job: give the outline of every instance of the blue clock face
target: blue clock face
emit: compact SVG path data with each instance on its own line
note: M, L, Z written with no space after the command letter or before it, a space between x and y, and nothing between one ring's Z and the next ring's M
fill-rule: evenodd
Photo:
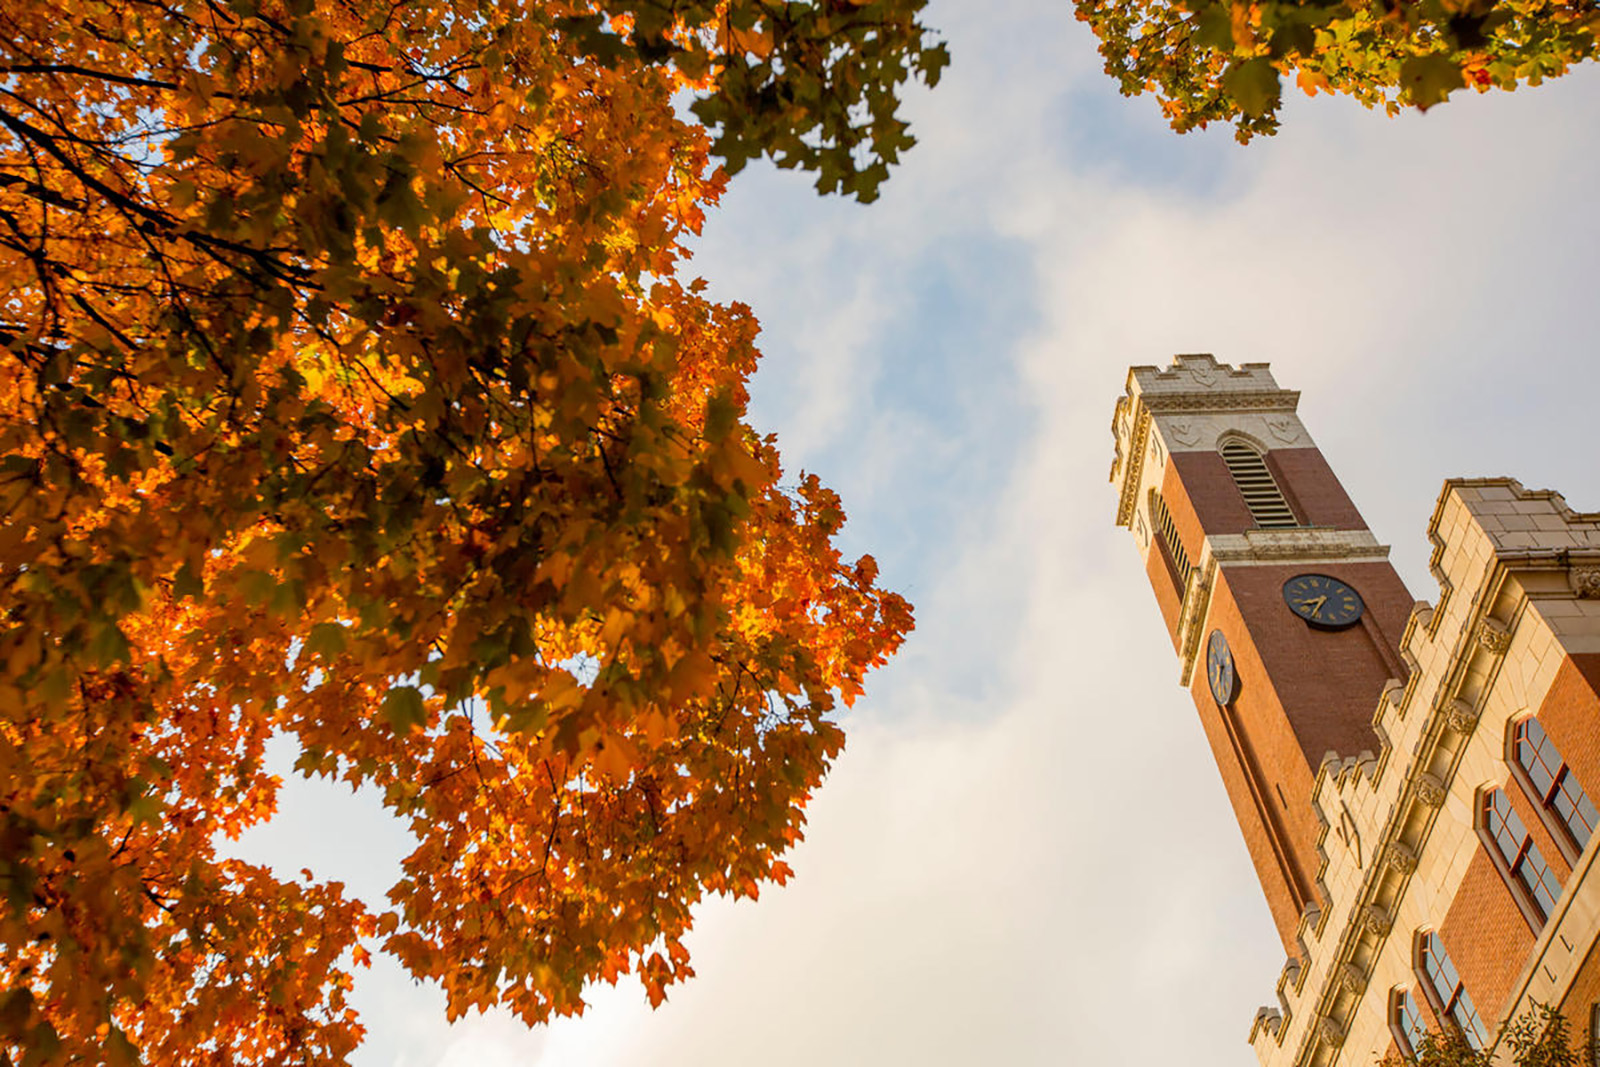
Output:
M1207 648L1207 675L1211 693L1219 705L1229 705L1237 694L1238 681L1231 652L1225 638L1220 630L1214 630L1210 636Z
M1352 625L1359 620L1364 610L1364 604L1358 593L1349 585L1337 579L1325 575L1305 574L1289 579L1283 587L1283 596L1290 610L1314 627L1325 629L1341 629Z

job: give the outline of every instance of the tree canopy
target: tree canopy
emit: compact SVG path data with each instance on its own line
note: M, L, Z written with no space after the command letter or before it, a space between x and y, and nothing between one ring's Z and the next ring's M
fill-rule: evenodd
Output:
M1302 91L1344 94L1393 114L1406 107L1430 108L1460 88L1508 90L1563 74L1575 64L1595 58L1600 12L1594 0L1077 0L1077 15L1096 32L1107 68L1126 94L1154 93L1173 128L1181 132L1219 121L1233 124L1240 141L1278 129L1283 80L1290 77Z
M832 716L912 626L907 604L878 586L874 560L840 558L841 501L812 476L785 478L775 443L743 420L757 324L744 306L714 304L678 273L689 237L733 170L760 154L816 172L819 188L869 199L909 140L896 97L908 77L935 81L945 56L918 21L922 0L555 0L20 0L0 6L0 914L0 1058L19 1064L340 1062L363 1033L346 999L352 969L382 950L445 989L451 1015L500 1003L530 1022L580 1009L584 983L637 971L653 1001L691 971L681 938L703 893L750 895L789 873L779 855L801 835L803 805L843 741ZM213 843L271 815L281 783L263 766L264 745L279 733L299 743L298 770L373 788L419 839L384 907L372 908L330 883L219 858Z
M1575 1035L1567 1018L1556 1008L1546 1005L1535 1005L1505 1027L1499 1041L1509 1057L1496 1057L1494 1048L1477 1049L1452 1022L1445 1030L1424 1032L1414 1048L1404 1052L1396 1051L1385 1057L1379 1067L1492 1067L1497 1062L1509 1061L1515 1067L1579 1067L1594 1062L1595 1049Z

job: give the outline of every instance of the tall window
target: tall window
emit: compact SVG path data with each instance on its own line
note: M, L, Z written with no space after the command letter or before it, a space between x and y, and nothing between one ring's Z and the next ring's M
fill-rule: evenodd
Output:
M1516 762L1527 775L1543 807L1554 814L1581 852L1586 846L1600 818L1594 805L1572 775L1570 769L1537 719L1531 718L1520 721L1515 727L1514 746Z
M1245 442L1236 438L1224 443L1220 449L1223 458L1258 527L1297 527L1298 522L1267 466L1261 453Z
M1476 1049L1483 1049L1488 1043L1488 1034L1451 960L1436 935L1429 933L1424 936L1419 947L1419 965L1423 978L1440 1017L1449 1020L1459 1028L1469 1043Z
M1393 996L1392 1029L1403 1054L1414 1057L1427 1031L1417 1004L1410 990L1398 990Z
M1543 918L1549 917L1561 892L1561 883L1547 863L1503 791L1496 789L1485 793L1482 803L1483 828L1509 875L1531 896Z
M1159 493L1152 490L1150 498L1150 509L1159 540L1165 547L1174 571L1174 577L1178 585L1180 598L1186 594L1192 568L1173 521Z

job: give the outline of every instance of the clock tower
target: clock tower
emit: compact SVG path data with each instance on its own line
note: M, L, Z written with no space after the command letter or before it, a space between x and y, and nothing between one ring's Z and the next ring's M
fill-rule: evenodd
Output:
M1372 723L1375 700L1388 681L1408 674L1398 648L1414 601L1297 416L1298 392L1278 388L1266 364L1221 365L1208 355L1181 355L1167 368L1132 367L1114 415L1115 455L1110 478L1119 490L1117 522L1131 529L1176 652L1179 682L1190 690L1282 940L1293 956L1301 913L1325 898L1318 890L1320 822L1311 799L1318 769L1331 753L1342 758L1379 750Z

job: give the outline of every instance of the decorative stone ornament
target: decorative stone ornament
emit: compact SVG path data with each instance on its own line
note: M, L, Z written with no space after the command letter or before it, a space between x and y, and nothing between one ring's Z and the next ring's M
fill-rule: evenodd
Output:
M1348 991L1354 994L1359 994L1365 989L1368 979L1367 974L1354 963L1346 963L1340 970L1339 974L1341 985Z
M1430 773L1425 772L1418 776L1416 783L1416 793L1419 800L1431 807L1438 807L1443 804L1447 794L1444 784L1435 776Z
M1569 580L1577 596L1583 599L1600 599L1600 566L1588 565L1572 567L1569 572Z
M1479 644L1492 654L1499 655L1505 653L1510 643L1510 633L1504 625L1496 620L1486 617L1481 622L1477 631L1477 637Z
M1416 869L1418 860L1415 852L1408 846L1400 842L1391 842L1385 852L1385 862L1391 867L1403 874L1412 874Z
M1476 708L1467 701L1458 698L1450 701L1443 709L1446 721L1451 729L1459 733L1469 733L1475 726L1479 718L1479 714Z
M1386 910L1376 905L1368 905L1361 911L1361 919L1363 927L1368 931L1379 937L1386 936L1392 927L1392 918Z
M1321 1037L1329 1046L1338 1047L1342 1045L1346 1035L1343 1027L1331 1017L1323 1017L1319 1022L1318 1028Z

